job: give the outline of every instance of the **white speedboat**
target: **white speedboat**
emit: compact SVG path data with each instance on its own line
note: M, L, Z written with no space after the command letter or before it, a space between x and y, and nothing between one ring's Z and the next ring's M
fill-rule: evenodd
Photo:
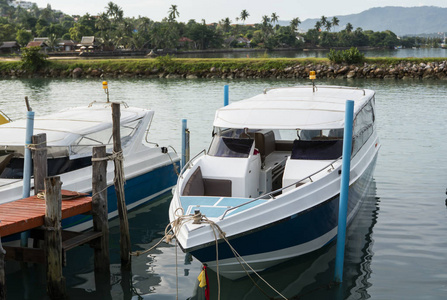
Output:
M246 275L246 271L241 267L238 255L256 271L260 271L291 258L319 249L336 238L340 189L345 106L346 100L354 100L354 118L348 212L348 224L352 221L361 204L371 182L378 153L380 147L375 124L375 93L370 90L344 87L324 86L299 86L265 90L263 94L231 104L217 110L214 122L213 138L208 152L197 156L186 165L178 179L169 213L175 235L182 249L227 278L235 279Z
M105 145L108 153L112 153L113 146L112 133L112 114L111 103L93 103L88 106L68 109L60 112L44 116L36 116L34 122L34 134L46 133L47 139L48 167L48 176L59 175L63 184L62 189L80 192L91 192L92 186L92 170L91 165L92 147ZM147 137L154 112L146 109L128 107L122 105L120 121L121 141L124 159L125 193L127 208L131 209L152 199L172 189L177 180L176 169L179 164L179 159L176 153L172 150L147 141ZM19 120L0 125L0 204L22 198L23 180L24 149L26 126L26 120ZM115 191L113 186L114 170L114 163L110 160L107 167L108 199L109 219L117 215L117 203ZM87 216L78 216L63 221L64 227L69 227L73 230L84 230L92 226L91 217Z

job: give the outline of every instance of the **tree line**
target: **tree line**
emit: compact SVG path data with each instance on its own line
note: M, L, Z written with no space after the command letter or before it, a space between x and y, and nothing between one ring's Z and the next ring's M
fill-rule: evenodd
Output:
M38 8L35 4L28 10L21 7L16 8L9 6L7 0L0 0L0 42L9 41L17 41L22 47L27 45L34 37L48 37L47 43L50 48L56 49L57 43L61 40L72 40L78 42L85 36L95 36L105 50L120 48L137 50L150 49L209 49L246 47L274 49L278 48L347 47L355 46L392 47L403 45L410 47L418 44L417 38L399 39L392 31L375 32L358 28L354 30L353 25L348 23L342 30L337 32L333 31L339 24L339 20L335 17L330 20L323 16L316 22L315 27L304 33L299 32L300 19L296 16L288 26L280 26L278 22L279 16L275 13L263 16L259 23L253 24L244 24L250 15L247 9L242 10L233 23L229 16L215 23L208 24L205 19L198 21L192 19L185 23L177 20L180 15L177 5L171 5L165 18L159 22L143 16L129 18L124 16L124 10L112 1L108 3L104 11L94 17L87 13L82 16L72 16L53 10L50 5L42 9Z

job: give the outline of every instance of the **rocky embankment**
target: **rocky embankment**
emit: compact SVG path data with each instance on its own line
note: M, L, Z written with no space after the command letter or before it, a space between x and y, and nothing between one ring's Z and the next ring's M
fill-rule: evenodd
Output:
M25 70L20 70L2 71L0 75L4 78L28 78L33 77L56 78L131 78L135 77L154 78L184 78L188 79L201 78L220 78L224 79L245 78L308 78L310 70L315 70L318 78L368 78L391 79L436 79L447 80L447 61L426 62L414 63L406 61L399 62L401 63L388 65L373 63L365 63L357 65L334 64L330 63L308 64L301 64L299 63L281 68L273 68L269 69L256 67L252 67L248 64L243 67L234 68L230 67L206 67L189 71L179 71L189 68L176 68L171 66L168 68L161 66L142 68L131 70L125 67L116 70L108 70L107 67L77 67L72 69L60 70L56 68L47 68L36 73L32 73Z

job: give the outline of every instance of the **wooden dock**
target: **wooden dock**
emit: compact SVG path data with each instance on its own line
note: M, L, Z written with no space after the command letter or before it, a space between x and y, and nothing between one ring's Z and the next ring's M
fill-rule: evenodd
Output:
M8 203L0 204L0 236L3 237L30 230L44 225L45 219L45 212L46 208L45 199L41 199L36 196L31 196L31 197L14 201ZM62 190L62 219L68 218L73 216L90 212L92 209L92 198L80 193Z
M32 247L3 246L0 239L0 300L6 299L4 260L14 260L23 262L46 263L47 279L47 292L50 299L67 299L65 281L62 270L66 262L66 251L83 244L89 244L94 250L95 281L99 295L109 298L110 290L110 267L108 235L109 231L107 217L107 194L106 171L107 163L105 146L93 148L93 158L98 160L92 161L92 197L87 197L86 194L61 190L62 183L59 176L45 177L44 181L45 193L44 200L37 196L33 196L0 205L0 237L7 237L15 234L29 232L34 242ZM61 220L81 214L91 214L93 221L93 231L77 232L63 230L61 226Z

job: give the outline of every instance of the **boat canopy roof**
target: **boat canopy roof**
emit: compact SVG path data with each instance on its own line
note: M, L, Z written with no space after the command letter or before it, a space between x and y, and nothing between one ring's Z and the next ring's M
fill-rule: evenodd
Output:
M297 86L295 87L281 88L266 90L261 94L245 100L238 101L217 110L215 115L214 126L224 128L280 129L321 129L344 128L344 123L346 99L355 101L354 108L354 115L374 96L374 91L369 90L345 87L327 86L317 86L314 93L312 86Z
M48 115L35 117L33 134L46 133L48 146L68 146L81 137L86 135L105 130L113 127L112 116L112 111L110 103L94 103L89 106L66 109L60 112ZM26 119L23 119L4 124L0 126L0 146L16 146L25 144L26 123ZM153 111L144 109L121 106L121 124L123 124L138 120L147 116L152 117Z

